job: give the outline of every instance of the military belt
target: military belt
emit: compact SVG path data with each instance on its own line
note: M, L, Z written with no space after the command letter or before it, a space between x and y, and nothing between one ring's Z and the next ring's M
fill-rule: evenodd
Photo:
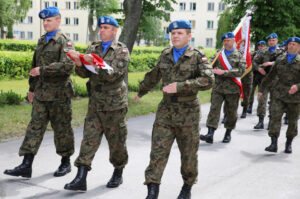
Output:
M123 81L120 81L120 82L112 84L104 85L97 85L95 88L96 91L99 92L108 90L118 88L122 86L123 85Z
M198 98L197 97L196 95L190 96L169 96L165 95L163 98L165 101L170 102L185 102L192 101Z

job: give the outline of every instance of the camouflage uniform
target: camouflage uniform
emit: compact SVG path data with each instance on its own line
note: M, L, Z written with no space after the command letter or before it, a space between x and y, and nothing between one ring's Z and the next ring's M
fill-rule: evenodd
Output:
M260 86L260 85L265 76L259 73L258 71L259 67L262 67L263 68L262 64L266 62L275 61L278 56L284 51L278 47L271 53L270 54L269 48L266 48L261 51L256 57L255 55L253 62L252 62L254 69L257 73L256 75L257 75L255 80L257 81L259 88ZM265 89L262 96L258 101L257 114L257 116L261 117L265 117L266 111L267 101L268 97L268 93L270 89ZM272 66L269 66L263 69L267 72L268 74ZM276 83L274 82L272 85L273 85Z
M34 93L33 106L31 116L31 120L27 128L25 137L18 155L23 156L26 154L36 154L42 141L49 120L54 131L54 138L57 154L66 157L71 156L74 152L74 137L71 125L72 114L71 99L74 93L72 83L70 76L73 70L73 62L66 56L66 52L74 49L73 45L69 39L60 30L47 42L44 34L39 41L35 51L32 63L32 68L40 67L40 75L35 77L30 77L29 82L30 86L29 91Z
M102 42L95 42L87 49L86 54L94 53L103 58L106 63L112 67L114 71L98 70L99 74L95 74L86 69L84 66L80 67L76 67L76 73L83 78L89 78L87 86L90 97L89 98L88 112L85 119L84 127L83 138L79 155L75 162L75 166L87 166L90 171L91 167L91 163L98 149L103 135L103 133L108 141L110 152L110 161L116 169L124 168L128 161L128 156L126 144L127 130L125 117L128 109L127 88L124 79L128 67L129 59L129 53L127 47L121 42L114 41L108 49L102 54Z
M227 57L232 67L232 70L226 70L224 75L215 75L215 84L212 91L211 98L211 105L209 114L207 119L206 126L216 129L218 128L218 124L220 117L220 112L223 101L225 101L224 107L226 118L225 124L224 125L226 129L234 129L236 124L237 118L237 114L238 104L240 96L240 86L235 83L231 78L234 77L240 77L244 73L246 66L246 62L241 52L235 49L230 55L231 56ZM223 66L221 64L220 59L218 59L213 66L215 68L219 68L224 70ZM216 53L211 60L213 60L218 53Z
M270 111L271 115L269 134L270 137L274 136L279 137L281 125L281 121L283 113L286 112L289 120L288 123L288 128L286 134L286 138L292 138L296 136L298 132L297 128L297 124L300 105L300 93L299 91L292 95L288 93L292 85L297 85L298 89L300 89L300 55L296 56L291 63L288 63L286 56L286 53L278 57L270 73L266 77L263 81L258 91L263 92L271 85L274 78L278 76L278 80L275 85L276 89L273 90L273 97L271 109Z
M253 74L252 71L248 72L241 80L242 81L244 97L241 104L244 107L248 107L250 104L250 98L252 91L253 78Z
M256 89L260 84L261 83L260 74L256 69L255 71L254 65L252 68L253 77L252 86L249 102L249 104L253 104L254 102L254 97ZM253 64L255 56L257 56L261 51L257 50L259 51L257 51L253 53L251 53L252 65L253 65Z
M176 139L181 155L181 173L185 183L191 185L196 182L198 173L198 157L197 153L199 144L199 134L200 106L197 96L198 90L206 90L212 87L213 81L213 74L205 56L202 52L190 46L188 46L184 53L175 65L173 59L173 48L167 48L163 51L156 66L149 72L145 75L145 79L140 84L140 90L137 96L141 97L149 91L162 79L162 86L166 86L171 83L177 82L177 93L171 94L164 93L163 98L158 107L152 133L152 145L150 157L150 163L145 172L146 179L145 184L154 183L160 184L162 175L168 159L173 142Z

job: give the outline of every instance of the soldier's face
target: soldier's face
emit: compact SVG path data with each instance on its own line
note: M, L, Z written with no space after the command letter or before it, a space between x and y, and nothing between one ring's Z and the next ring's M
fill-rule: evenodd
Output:
M113 40L116 36L117 32L117 28L114 26L107 24L101 24L100 29L100 37L103 42L107 42Z
M258 46L258 49L261 50L265 48L267 46L263 44L262 44Z
M235 39L233 38L225 38L223 41L223 45L226 50L231 50L233 48L235 41Z
M296 42L289 42L287 48L288 46L288 51L287 49L288 53L294 54L297 54L299 52L300 48L300 44Z
M174 29L176 30L172 30L171 35L171 40L174 47L178 49L182 48L188 45L188 43L191 38L191 33L187 33L187 30L185 29Z
M268 40L268 44L270 47L274 47L276 44L277 46L278 40L277 38L274 39L270 39Z
M49 18L43 19L43 26L45 31L48 32L52 32L58 29L60 25L61 21L61 19L56 16L55 17L51 17Z

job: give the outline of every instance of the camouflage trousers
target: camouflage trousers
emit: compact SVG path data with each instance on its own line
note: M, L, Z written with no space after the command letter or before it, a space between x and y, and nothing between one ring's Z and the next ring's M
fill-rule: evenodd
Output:
M254 97L256 89L260 85L261 81L254 72L253 82L252 83L252 87L250 95L249 104L253 104L254 102Z
M279 137L280 133L282 117L284 112L288 113L287 114L288 120L288 128L286 133L286 137L288 138L292 138L298 135L298 121L299 113L300 103L286 103L283 101L279 99L272 99L271 103L273 103L272 104L270 112L271 116L270 121L269 136L274 136Z
M220 119L220 113L223 101L225 102L224 105L224 109L226 117L227 118L225 122L224 127L227 129L234 129L236 125L237 117L238 104L239 102L240 94L225 94L214 91L212 91L211 98L211 104L210 109L206 123L207 128L208 127L212 127L216 129L218 128L218 124Z
M40 101L34 98L32 111L31 116L31 120L27 128L25 137L21 146L19 150L19 155L23 156L30 153L35 155L38 151L48 124L50 120L52 128L54 132L54 141L56 148L56 153L64 157L71 156L74 152L74 136L72 126L71 128L72 112L71 99L67 99L64 101Z
M243 83L243 78L242 80L243 90L244 98L242 99L241 106L244 107L248 107L250 103L250 97L252 90L252 83Z
M167 163L172 145L175 139L178 145L181 155L181 173L184 183L191 185L196 183L197 179L198 171L198 158L199 136L199 123L192 126L188 126L176 127L158 122L157 120L153 125L152 138L152 142L149 166L145 169L145 184L154 183L160 184L163 173Z
M91 170L91 164L94 157L100 145L102 138L103 134L104 134L108 142L110 154L110 161L116 169L124 168L128 161L128 154L126 144L127 132L126 119L127 107L119 110L111 111L97 111L97 109L90 104L89 105L88 112L85 119L83 135L83 139L81 143L80 153L75 162L75 166L79 166L83 165L88 167L89 170Z

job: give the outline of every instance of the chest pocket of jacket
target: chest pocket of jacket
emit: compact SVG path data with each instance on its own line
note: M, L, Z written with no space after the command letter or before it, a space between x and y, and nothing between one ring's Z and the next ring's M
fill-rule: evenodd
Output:
M193 77L194 77L194 73L196 66L197 68L196 64L190 63L186 63L188 64L181 65L179 71L179 79L182 81L184 81Z
M46 50L43 52L43 56L42 59L49 64L50 63L59 61L60 56L60 52L56 50Z

